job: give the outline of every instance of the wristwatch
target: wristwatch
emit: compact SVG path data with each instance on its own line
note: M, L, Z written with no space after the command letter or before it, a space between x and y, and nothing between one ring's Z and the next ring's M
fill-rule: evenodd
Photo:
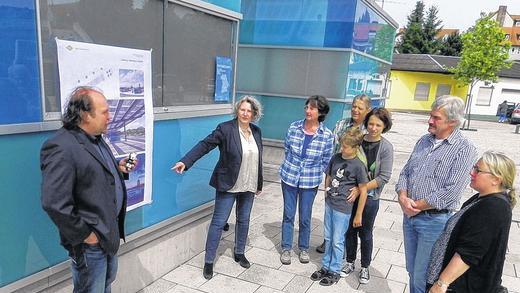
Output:
M435 282L435 286L436 284L437 286L442 288L443 289L447 290L449 286L449 285L450 284L446 283L440 279L439 279Z

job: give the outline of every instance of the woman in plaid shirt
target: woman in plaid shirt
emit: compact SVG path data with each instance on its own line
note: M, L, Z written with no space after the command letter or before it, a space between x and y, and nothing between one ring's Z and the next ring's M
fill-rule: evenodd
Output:
M282 252L280 259L282 263L287 265L291 263L291 251L293 239L294 224L297 202L299 201L298 209L299 213L299 233L298 237L299 259L301 263L309 263L309 247L312 207L319 185L323 178L323 173L328 164L333 152L333 133L322 124L329 111L329 106L326 98L322 96L310 96L305 103L305 119L293 122L288 129L284 144L285 158L280 169L281 182L284 201L284 209L282 227L282 240L281 244Z

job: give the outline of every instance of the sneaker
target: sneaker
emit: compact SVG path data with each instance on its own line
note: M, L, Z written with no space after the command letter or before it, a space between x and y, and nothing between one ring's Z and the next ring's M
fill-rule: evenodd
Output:
M343 268L340 274L342 278L343 277L346 277L355 270L355 266L354 263L346 262L346 263Z
M281 256L280 255L280 260L282 264L287 265L291 264L291 254L290 250L283 250Z
M310 259L310 257L307 251L305 250L301 250L299 254L299 259L300 263L309 263Z
M369 282L370 278L369 269L367 268L362 267L359 276L359 282L362 284L367 284Z

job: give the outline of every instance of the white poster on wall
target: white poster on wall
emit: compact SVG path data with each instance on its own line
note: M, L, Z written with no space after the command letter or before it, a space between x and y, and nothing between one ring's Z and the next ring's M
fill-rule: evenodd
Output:
M108 101L111 119L105 139L117 160L127 157L131 153L137 153L138 163L135 170L130 173L130 178L125 182L128 193L128 211L151 202L152 182L153 113L151 71L151 51L133 49L62 40L56 39L60 82L61 105L63 110L67 98L74 89L79 86L89 86L101 89Z

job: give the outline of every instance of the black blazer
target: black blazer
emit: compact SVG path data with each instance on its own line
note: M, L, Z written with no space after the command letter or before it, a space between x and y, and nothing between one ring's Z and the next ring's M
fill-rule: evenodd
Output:
M124 222L127 198L124 180L129 175L121 173L115 178L98 151L94 147L84 132L80 130L68 130L61 128L55 135L43 144L40 155L42 175L41 198L42 206L56 225L59 231L62 245L71 253L92 231L97 235L100 245L108 255L114 255L119 248L120 238L124 238ZM116 209L115 180L121 180L124 193L123 207L118 213ZM111 156L113 163L117 165L115 158Z
M218 191L224 192L229 190L235 185L238 175L242 159L242 148L237 119L233 119L219 124L214 131L190 150L180 161L186 165L186 171L200 158L218 146L220 153L219 159L215 167L210 180L210 185ZM263 184L262 157L262 141L260 128L254 124L250 124L252 134L255 139L259 152L258 179L257 191L261 191Z

